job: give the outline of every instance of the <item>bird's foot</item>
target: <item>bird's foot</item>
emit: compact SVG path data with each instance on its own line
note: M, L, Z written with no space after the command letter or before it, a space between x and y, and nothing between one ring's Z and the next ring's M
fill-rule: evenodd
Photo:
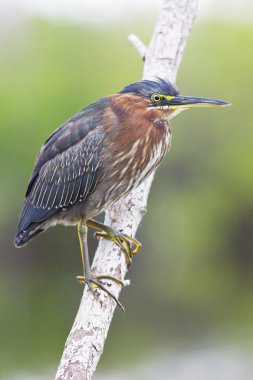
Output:
M138 252L141 247L141 243L136 239L128 235L113 229L109 227L105 226L106 227L105 232L95 232L94 235L97 238L105 238L105 239L113 241L123 252L125 254L127 266L129 267L131 265L132 261L132 256L138 253Z
M124 285L122 281L110 276L105 275L97 276L92 275L94 274L89 274L87 277L83 276L77 276L76 278L79 283L83 285L87 284L88 288L96 300L101 303L101 301L98 294L95 289L98 288L100 289L109 295L116 303L119 308L123 311L125 311L124 307L123 306L118 300L109 290L105 288L105 284L101 281L106 280L111 281L117 284L122 286Z
M132 255L137 254L141 246L140 242L134 238L128 235L123 233L122 231L118 231L108 226L91 219L86 221L86 225L99 231L94 234L96 238L103 238L112 241L122 250L125 255L127 267L131 266L132 260Z

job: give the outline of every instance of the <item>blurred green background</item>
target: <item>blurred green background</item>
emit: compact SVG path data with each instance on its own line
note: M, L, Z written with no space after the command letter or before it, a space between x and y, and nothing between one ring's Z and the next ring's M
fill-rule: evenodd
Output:
M116 312L97 374L133 366L137 363L171 350L191 349L195 347L227 345L252 348L253 344L253 157L252 96L253 74L253 26L229 22L208 22L195 24L184 55L177 82L182 94L220 98L232 102L234 107L223 109L195 109L184 113L172 121L173 140L172 149L157 172L149 198L148 211L138 231L138 237L143 244L142 253L136 257L128 275L132 285L122 291L121 301L127 309L127 313ZM116 92L128 83L140 80L142 71L142 63L138 55L126 40L127 33L134 31L147 43L153 31L153 20L127 20L123 23L95 27L45 21L33 18L28 20L0 40L1 49L0 120L1 135L0 142L0 211L1 240L0 244L0 377L4 379L11 373L37 373L56 368L83 291L74 279L80 272L81 264L75 228L57 227L50 230L21 250L14 249L12 242L21 205L29 176L38 150L49 134L66 119L97 98ZM96 241L90 238L91 250L95 250Z

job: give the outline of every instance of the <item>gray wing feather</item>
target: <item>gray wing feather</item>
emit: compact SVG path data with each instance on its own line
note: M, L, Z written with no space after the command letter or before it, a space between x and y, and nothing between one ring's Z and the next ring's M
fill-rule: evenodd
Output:
M58 155L53 159L43 165L35 182L32 190L28 198L29 202L38 209L48 209L46 210L65 208L85 199L95 188L101 177L101 169L99 163L102 147L101 143L104 137L103 128L99 127L92 131L81 141L64 152Z

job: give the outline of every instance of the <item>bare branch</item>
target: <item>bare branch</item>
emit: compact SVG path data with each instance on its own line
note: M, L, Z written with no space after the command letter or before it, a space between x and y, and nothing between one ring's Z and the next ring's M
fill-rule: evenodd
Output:
M63 354L55 379L60 380L87 380L91 379L103 350L107 334L116 305L114 301L102 291L100 296L102 303L97 302L85 286L78 312L65 346ZM197 0L164 0L159 19L149 46L147 50L142 42L136 36L129 38L143 58L145 48L145 61L143 78L150 78L157 76L167 78L175 82L176 75L197 8ZM105 212L105 224L117 229L123 229L125 233L134 236L141 220L145 213L149 191L154 176L150 176L139 188L135 190L123 201L119 202ZM115 245L106 240L101 240L94 258L93 269L98 275L108 274L119 279L124 280L127 270L124 256ZM115 284L111 282L110 291L118 298L121 288Z
M151 78L157 76L167 78L175 84L176 76L191 27L196 15L198 0L164 0L160 14L160 16L145 56L145 62L143 74L143 78Z
M142 59L145 60L145 56L147 48L145 44L134 34L130 34L128 37L129 42L132 44L139 53L140 54Z

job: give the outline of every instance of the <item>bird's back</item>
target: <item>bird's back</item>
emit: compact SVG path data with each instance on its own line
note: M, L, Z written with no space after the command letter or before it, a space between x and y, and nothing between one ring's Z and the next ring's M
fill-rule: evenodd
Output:
M95 189L102 176L102 172L99 163L102 150L102 142L104 138L104 131L101 123L104 109L110 104L109 98L104 98L85 108L56 130L46 141L39 152L27 189L24 203L19 220L14 244L19 247L25 244L33 237L44 230L46 222L55 218L61 213L65 212L80 202L83 202Z

